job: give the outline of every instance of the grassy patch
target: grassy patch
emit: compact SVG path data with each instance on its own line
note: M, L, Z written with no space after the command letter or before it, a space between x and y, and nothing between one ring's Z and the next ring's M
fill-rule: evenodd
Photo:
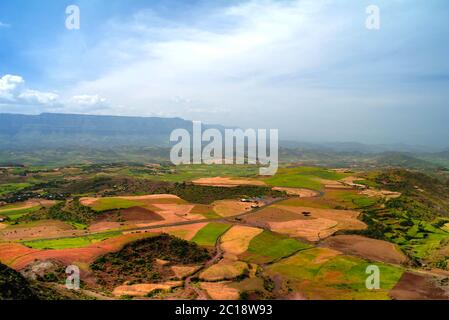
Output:
M207 246L211 247L216 245L217 239L229 229L232 225L220 223L210 223L204 227L200 230L198 232L192 240L192 241L201 246Z
M91 207L96 211L100 211L98 212L116 209L126 209L132 207L141 205L141 203L139 202L125 199L115 198L100 198L102 199L98 199Z
M114 237L118 236L122 233L118 231L116 232L111 232L98 234L89 236L85 236L73 238L65 238L50 240L42 240L28 241L22 243L30 248L39 249L46 249L57 250L64 249L79 248L86 247L94 243L102 241Z
M0 196L2 196L6 195L10 193L16 192L22 190L31 186L31 184L27 183L15 183L11 184L4 184L0 185Z
M208 178L220 176L233 177L256 177L259 173L259 167L252 165L183 165L175 167L173 172L152 177L153 181L154 179L172 182L186 182L195 180L201 178Z
M11 220L15 220L19 219L24 216L28 214L36 211L40 209L41 208L40 206L36 206L34 207L22 209L14 209L6 211L1 211L0 214L2 216L4 216Z
M365 283L368 276L366 272L367 267L374 264L370 262L354 257L342 255L336 255L327 249L316 248L300 252L290 258L277 262L267 269L272 273L282 275L290 281L295 289L304 293L309 299L389 299L388 293L397 283L400 279L404 271L402 268L392 266L381 263L374 263L380 270L380 290L368 290Z
M345 205L349 207L356 208L364 208L369 207L375 205L378 201L378 199L364 195L358 193L354 191L335 191L333 194L336 200L341 202Z
M310 167L299 167L295 168L281 168L275 176L268 178L264 180L268 185L274 186L283 187L306 188L316 190L320 190L323 188L323 184L318 181L318 179L334 180L338 180L343 178L347 176L347 174L342 174L332 171L320 168Z
M282 235L275 234L268 231L264 231L253 239L252 240L247 251L243 256L242 259L249 262L258 263L268 263L290 255L300 250L311 248L311 246L309 245Z
M212 206L208 205L195 205L191 212L193 214L197 214L201 215L205 218L208 219L212 219L221 218L221 216L217 214L214 210Z

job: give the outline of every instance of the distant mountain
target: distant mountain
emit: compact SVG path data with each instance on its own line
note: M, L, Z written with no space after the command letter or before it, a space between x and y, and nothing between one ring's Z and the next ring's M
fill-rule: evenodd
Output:
M440 152L441 150L437 148L426 146L399 144L376 144L372 145L355 142L324 142L316 143L292 141L281 141L281 146L285 148L312 151L327 152L350 153L379 154L377 153L392 152L417 153L429 153Z
M100 116L44 113L39 115L0 114L0 148L7 149L39 148L43 147L47 148L94 147L104 147L108 148L121 146L146 147L150 146L165 147L169 146L169 136L172 131L179 128L183 128L191 131L193 122L177 118L136 117Z
M402 153L396 152L387 152L379 155L374 158L378 165L385 166L406 168L425 169L438 168L438 165L422 159L420 159L411 154Z

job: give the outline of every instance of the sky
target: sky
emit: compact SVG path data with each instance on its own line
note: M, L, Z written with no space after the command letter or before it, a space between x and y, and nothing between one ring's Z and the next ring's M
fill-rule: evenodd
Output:
M374 144L405 144L449 147L449 2L445 0L243 0L239 1L207 0L83 0L77 1L49 0L0 1L0 112L30 114L45 112L109 115L174 117L246 128L279 129L280 138L300 141L321 142L350 141ZM76 4L80 11L80 29L66 29L66 7ZM366 10L372 4L379 8L380 28L374 30L365 27L369 15Z

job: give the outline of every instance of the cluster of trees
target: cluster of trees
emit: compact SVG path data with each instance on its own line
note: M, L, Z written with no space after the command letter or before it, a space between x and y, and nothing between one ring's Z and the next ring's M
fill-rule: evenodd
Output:
M156 258L176 264L196 264L204 262L210 258L210 254L206 249L202 248L195 244L166 234L165 234L136 241L127 245L119 252L106 254L95 261L91 266L91 268L99 279L101 284L113 287L126 281L130 281L134 283L147 281L153 282L164 278L164 272L160 266L155 263Z

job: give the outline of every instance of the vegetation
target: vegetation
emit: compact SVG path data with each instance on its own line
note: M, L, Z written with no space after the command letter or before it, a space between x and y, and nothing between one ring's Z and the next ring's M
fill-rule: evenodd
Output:
M128 199L112 198L101 198L96 201L91 207L93 209L98 212L101 212L116 209L125 209L140 205L140 203L136 201L126 200Z
M80 204L78 197L74 199L61 202L49 208L44 208L38 211L30 213L20 219L23 221L30 221L46 219L51 219L63 221L71 222L79 224L87 224L91 222L99 213L90 208Z
M263 197L285 197L285 192L275 191L268 187L252 186L240 186L228 188L194 185L185 183L176 184L170 192L189 202L203 204L210 204L218 200Z
M40 210L41 208L40 206L36 206L34 207L22 209L12 209L3 211L0 211L0 216L3 216L13 221L17 220L30 213Z
M24 189L32 185L28 183L16 183L14 184L6 184L0 185L0 196L2 196L6 195L10 193L16 192Z
M95 243L103 241L107 239L115 237L121 234L120 230L115 232L109 232L86 236L56 239L52 240L40 240L26 241L22 243L31 248L37 249L54 250L62 249L79 248L85 247Z
M228 224L218 223L210 223L201 229L200 229L191 241L201 246L210 247L214 247L219 237L225 233L232 226Z
M319 179L331 180L338 180L343 178L347 176L347 174L343 174L328 170L316 167L297 167L293 168L281 168L275 176L263 180L268 184L272 186L285 187L302 188L306 188L316 190L321 190L323 187L323 183L320 182Z
M109 287L124 283L126 281L131 281L135 283L144 282L150 283L163 280L164 276L164 272L159 265L154 262L157 259L165 260L175 264L198 264L210 259L210 255L206 249L200 247L196 244L185 241L166 234L161 235L139 240L127 245L118 252L105 255L96 260L91 267L97 277L101 279L100 282Z
M395 286L402 276L403 269L376 262L376 266L379 266L381 277L381 290L367 290L365 282L367 278L366 270L372 263L359 258L341 255L333 255L326 249L315 248L313 249L302 251L287 259L282 260L268 267L269 273L274 275L279 274L289 279L294 290L302 292L310 299L318 298L335 299L389 299L388 293Z
M268 231L264 231L253 239L250 243L249 248L242 258L246 261L256 263L267 263L272 262L281 258L289 256L299 251L311 248L311 246L294 239L289 238L285 236L273 233Z
M435 267L440 266L442 258L438 252L449 240L449 234L444 227L449 220L449 189L440 181L420 173L403 170L391 170L374 175L372 173L370 177L377 184L388 190L396 191L402 193L401 197L387 201L384 205L366 209L363 214L363 221L368 225L368 229L363 231L350 232L365 235L369 237L388 241L397 244L409 257L415 264L429 264Z
M33 290L28 281L19 273L15 271L0 263L0 300L37 300L38 298L36 294Z

